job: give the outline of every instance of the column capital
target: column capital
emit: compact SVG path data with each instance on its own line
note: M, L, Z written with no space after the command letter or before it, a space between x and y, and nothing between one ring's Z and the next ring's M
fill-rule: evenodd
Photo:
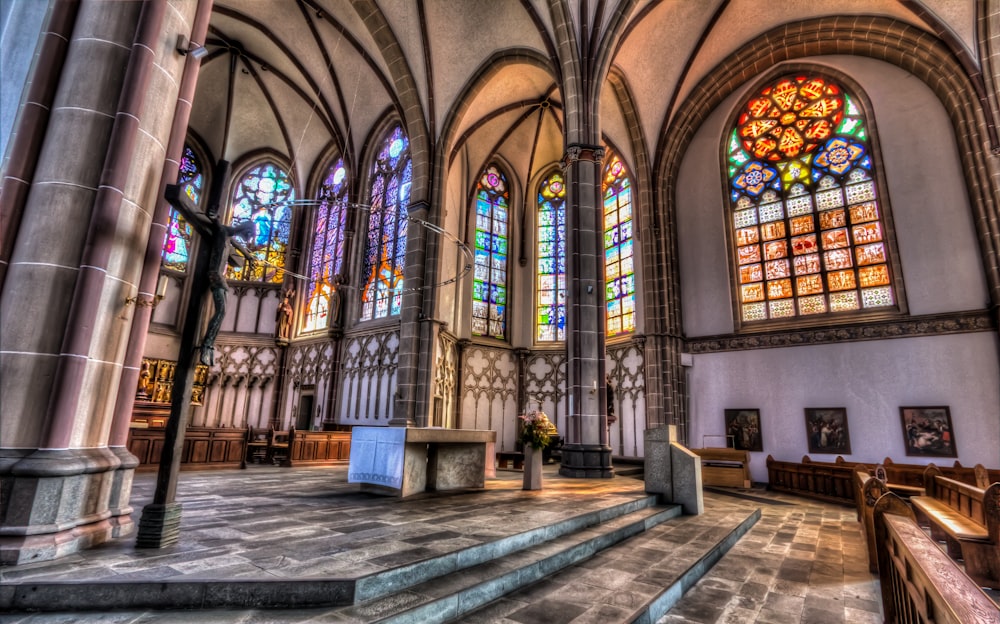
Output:
M577 161L581 160L599 163L603 160L605 151L604 146L579 143L572 143L567 145L566 151L561 161L562 168L565 169L570 165Z

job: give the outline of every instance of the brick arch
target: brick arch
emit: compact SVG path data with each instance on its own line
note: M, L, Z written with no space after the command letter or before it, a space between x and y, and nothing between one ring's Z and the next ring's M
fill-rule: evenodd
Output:
M878 17L828 17L780 26L743 46L709 72L681 105L673 123L660 134L664 139L657 150L654 169L663 183L655 191L664 210L663 223L673 222L677 176L686 149L701 124L722 101L746 83L767 72L778 63L814 56L843 54L869 57L898 66L922 80L940 99L951 119L958 144L993 305L1000 303L1000 271L997 267L1000 244L1000 226L988 217L997 213L999 171L994 159L990 158L989 123L973 81L946 44L932 34L896 20ZM667 269L665 284L677 284L678 277L675 265ZM680 318L668 318L669 331L680 330ZM675 232L666 230L664 246L670 249Z
M643 334L655 336L661 334L665 316L662 290L655 286L662 283L665 251L660 234L661 228L654 209L652 167L649 150L641 124L633 93L624 74L614 65L607 73L607 84L614 92L626 122L628 137L634 156L631 172L635 181L637 212L640 224L639 231L645 234L639 239L641 252L637 254L642 260L642 282L638 287L643 293ZM645 342L650 350L645 357L646 423L649 427L665 424L660 359L656 354L659 344L655 341ZM680 406L673 406L674 411L680 410Z
M412 204L429 201L432 186L430 183L431 157L433 153L433 143L429 133L416 81L409 67L408 61L381 9L371 0L357 0L354 4L357 11L377 45L384 59L395 88L400 108L398 112L409 140L413 167L413 174L410 199Z

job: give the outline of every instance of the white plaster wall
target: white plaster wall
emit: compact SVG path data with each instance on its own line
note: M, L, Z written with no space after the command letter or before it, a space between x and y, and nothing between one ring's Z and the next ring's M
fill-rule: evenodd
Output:
M700 447L703 436L724 434L724 409L760 408L763 452L750 454L753 481L767 481L766 457L771 454L777 460L799 461L808 451L804 409L808 407L846 407L852 454L843 456L848 460L875 464L890 456L894 462L953 464L953 458L906 457L899 408L903 406L950 406L958 461L969 467L979 463L993 467L1000 465L1000 398L997 336L987 332L978 333L695 355L690 369L691 407L691 446ZM809 455L818 461L833 461L835 456Z

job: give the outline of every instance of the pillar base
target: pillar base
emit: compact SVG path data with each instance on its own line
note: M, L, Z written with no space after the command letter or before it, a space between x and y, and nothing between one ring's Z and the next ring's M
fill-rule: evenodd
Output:
M106 448L60 450L0 449L0 486L3 502L0 506L0 565L16 565L57 559L108 541L129 530L130 523L127 515L120 520L110 518L109 500L122 485L114 480L122 461Z
M136 543L136 548L163 548L174 544L179 540L181 515L182 508L180 503L175 502L164 504L150 504L145 506L140 520Z
M559 475L572 478L611 478L615 476L611 458L611 448L607 446L575 444L567 444L562 447L561 452L562 457Z

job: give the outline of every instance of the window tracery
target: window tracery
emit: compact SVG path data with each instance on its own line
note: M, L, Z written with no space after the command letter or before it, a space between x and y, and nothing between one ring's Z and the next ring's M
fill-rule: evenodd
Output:
M362 294L361 320L369 320L398 315L401 309L403 285L403 271L407 241L405 211L409 202L412 168L408 139L402 128L397 125L390 132L382 144L372 170L371 197L368 226L368 234L362 274L365 278Z
M171 271L186 272L190 256L193 230L181 214L171 207L169 215L162 252L162 267ZM189 145L185 145L179 166L178 183L195 206L199 205L202 196L204 184L204 168L199 157Z
M316 209L310 257L303 326L305 333L329 328L330 318L330 302L335 276L342 274L344 254L344 232L346 227L348 190L347 172L342 157L329 167L317 192L317 198L320 202Z
M251 240L244 241L247 247L258 259L257 266L251 270L249 266L228 268L227 275L228 279L277 283L283 282L287 248L289 243L292 220L292 209L289 203L295 199L290 177L284 169L272 162L267 162L250 169L240 178L234 190L231 225L235 226L251 221L254 226L254 233Z
M566 312L566 284L565 265L566 243L565 187L562 174L556 172L548 176L539 186L538 197L536 311L536 339L540 342L560 341L565 339Z
M631 181L623 162L617 155L610 151L604 170L603 188L604 194L604 251L605 269L606 335L610 337L635 332L635 280L633 242L633 210Z
M884 221L875 182L870 144L864 116L856 101L834 82L819 76L794 75L777 80L763 88L746 103L730 135L726 150L740 320L746 323L831 313L871 310L896 306Z
M472 316L472 334L506 339L509 196L506 176L494 165L489 165L478 182L475 204L476 210L475 249Z

